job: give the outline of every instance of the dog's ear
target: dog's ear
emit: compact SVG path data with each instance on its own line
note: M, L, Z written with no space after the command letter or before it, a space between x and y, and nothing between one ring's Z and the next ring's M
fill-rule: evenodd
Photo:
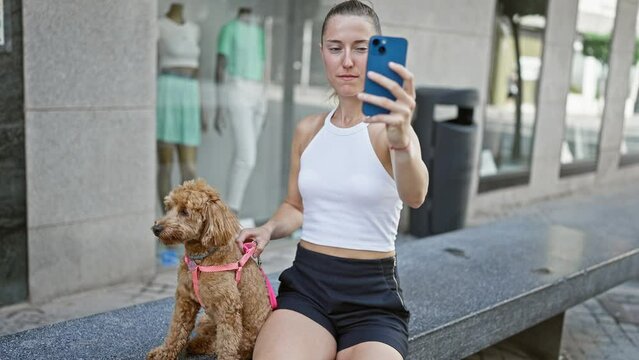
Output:
M236 218L233 214L224 204L219 201L210 200L206 203L204 212L206 219L205 217L204 230L200 242L204 247L217 246L222 246L233 240L239 230L239 224Z

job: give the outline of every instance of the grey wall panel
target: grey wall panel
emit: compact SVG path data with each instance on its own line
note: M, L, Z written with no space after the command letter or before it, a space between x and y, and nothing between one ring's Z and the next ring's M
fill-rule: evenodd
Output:
M155 76L156 0L126 1L24 0L24 58L27 180L29 256L29 287L31 300L38 302L57 296L128 280L149 278L155 271L155 240L149 229L155 216Z
M27 109L74 108L150 107L153 103L154 83L152 75L155 71L156 56L150 56L154 51L156 34L154 13L149 13L149 9L155 9L155 1L149 0L136 1L120 0L103 1L65 0L58 1L38 0L24 0L25 47L25 67L26 105Z

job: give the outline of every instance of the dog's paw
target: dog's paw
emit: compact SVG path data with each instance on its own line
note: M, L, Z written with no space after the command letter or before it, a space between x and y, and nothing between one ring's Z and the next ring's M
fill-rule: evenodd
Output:
M214 353L214 344L212 339L206 338L202 336L197 336L189 341L186 348L187 354L194 355L205 355Z
M174 360L178 358L177 353L170 351L166 348L163 345L152 350L147 354L146 359L149 360Z

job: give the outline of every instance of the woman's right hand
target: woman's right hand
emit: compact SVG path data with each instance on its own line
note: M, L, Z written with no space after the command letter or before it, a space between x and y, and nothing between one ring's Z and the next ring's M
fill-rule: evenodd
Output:
M256 242L256 248L255 257L259 256L263 251L271 239L271 235L272 231L266 226L263 226L255 228L250 228L242 229L236 238L236 243L240 250L243 250L243 243L252 241Z

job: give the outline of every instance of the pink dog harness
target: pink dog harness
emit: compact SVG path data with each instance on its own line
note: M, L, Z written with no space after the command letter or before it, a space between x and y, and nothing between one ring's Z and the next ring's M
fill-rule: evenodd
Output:
M244 266L254 254L256 250L256 243L245 243L243 247L244 256L238 261L239 262L216 266L202 266L197 264L185 254L184 260L189 270L192 274L192 280L195 294L201 306L204 307L203 303L200 297L199 288L199 276L200 272L209 272L236 271L235 279L238 284L241 278L241 273ZM264 278L272 310L277 308L277 303L275 294L271 284L267 276L261 267L258 267Z

